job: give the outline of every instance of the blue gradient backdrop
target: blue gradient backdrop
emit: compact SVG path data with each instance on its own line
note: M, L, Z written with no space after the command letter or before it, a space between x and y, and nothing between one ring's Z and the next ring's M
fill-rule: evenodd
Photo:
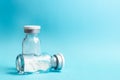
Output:
M0 0L0 79L3 80L58 80L120 80L120 1L118 0ZM41 25L42 27L41 31L39 36L41 40L41 44L42 50L43 52L47 52L51 54L54 54L58 52L62 52L64 54L66 62L65 66L62 72L58 72L52 73L54 72L43 74L22 75L18 75L15 69L15 59L18 54L21 53L21 48L22 50L21 43L23 38L25 34L23 32L23 26L27 24L32 24Z

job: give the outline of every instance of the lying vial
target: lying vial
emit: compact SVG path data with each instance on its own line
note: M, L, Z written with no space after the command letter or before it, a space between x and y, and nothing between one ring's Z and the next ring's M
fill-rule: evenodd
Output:
M40 41L38 35L39 32L41 27L37 25L25 25L24 27L24 31L26 34L25 38L23 39L22 46L22 54L29 54L40 55L41 52L40 47Z
M22 74L26 73L41 72L56 71L60 71L62 68L64 64L64 58L62 54L58 53L59 54L56 54L52 56L51 56L47 54L38 56L32 55L27 55L19 54L16 59L16 67L19 73Z

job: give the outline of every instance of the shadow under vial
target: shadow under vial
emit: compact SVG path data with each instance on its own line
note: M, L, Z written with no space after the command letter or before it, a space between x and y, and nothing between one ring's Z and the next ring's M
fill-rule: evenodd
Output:
M61 73L61 71L57 71L51 70L47 72L41 72L41 71L30 73L26 73L20 74L14 66L13 68L11 67L9 68L7 68L7 72L6 73L10 75L26 75L35 74L33 73L38 74L42 74L55 73Z

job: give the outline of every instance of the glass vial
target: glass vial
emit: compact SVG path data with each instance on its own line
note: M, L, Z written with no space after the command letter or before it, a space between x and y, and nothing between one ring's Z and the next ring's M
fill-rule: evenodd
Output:
M40 41L38 35L39 31L41 27L36 25L27 25L25 26L24 27L24 31L26 34L25 38L23 39L22 46L22 54L33 55L40 55L41 52L40 47Z
M56 71L60 71L62 68L64 64L64 58L62 54L58 53L59 54L56 54L52 56L47 54L38 56L30 55L23 55L21 54L17 56L16 61L16 67L19 73L21 74L26 73L41 72Z

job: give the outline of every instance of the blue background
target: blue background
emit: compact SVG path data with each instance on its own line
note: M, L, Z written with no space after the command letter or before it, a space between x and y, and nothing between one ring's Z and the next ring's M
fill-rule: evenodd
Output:
M42 80L96 80L120 80L120 1L118 0L0 0L0 79L3 80ZM39 36L41 40L41 44L42 52L47 52L51 54L54 54L58 52L62 52L64 54L66 62L62 72L52 72L44 74L18 75L15 68L15 59L17 55L21 53L22 48L21 44L24 37L23 26L27 24L30 24L41 25L42 27L41 31Z

